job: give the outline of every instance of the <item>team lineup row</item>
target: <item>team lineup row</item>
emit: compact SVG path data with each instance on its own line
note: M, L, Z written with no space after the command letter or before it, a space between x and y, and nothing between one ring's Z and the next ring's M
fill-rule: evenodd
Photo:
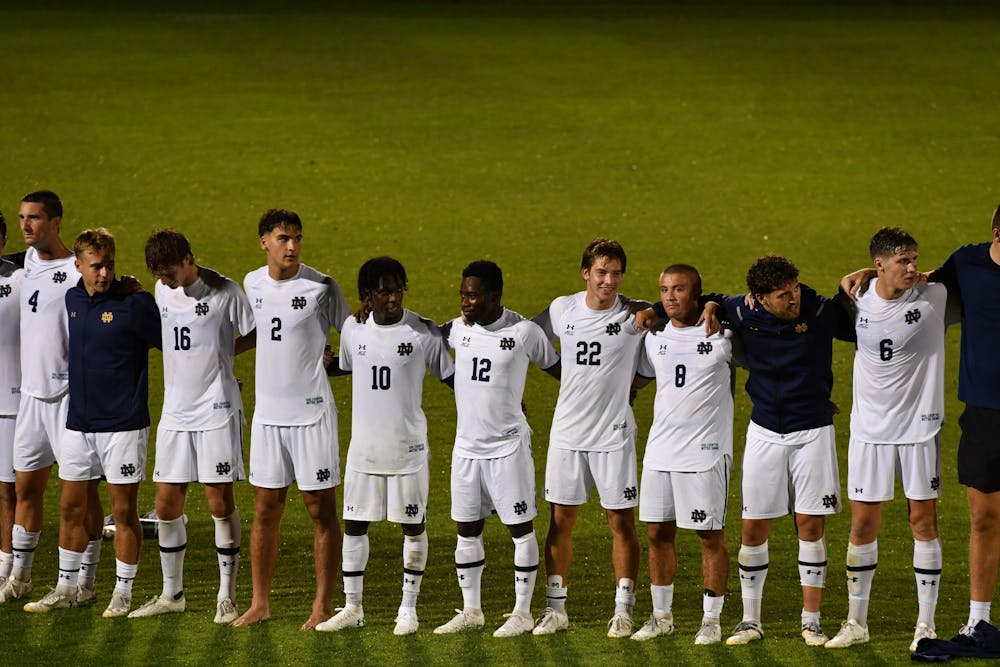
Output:
M114 275L114 240L106 229L86 230L69 249L60 241L61 203L54 193L39 190L22 199L18 218L27 249L22 269L7 261L0 271L0 382L0 426L3 539L0 543L0 602L25 598L32 592L31 565L41 526L42 498L51 466L58 460L62 485L58 583L53 591L24 608L35 613L92 603L103 516L96 484L106 477L115 523L116 587L104 616L141 617L183 611L184 505L187 482L202 481L214 522L220 574L216 621L244 627L270 618L269 597L287 488L296 482L315 528L316 593L305 629L335 631L364 625L363 586L371 521L400 522L403 533L403 593L394 633L417 632L416 603L427 558L427 426L421 407L423 376L428 370L456 391L457 423L451 470L451 514L457 525L456 568L464 609L435 633L460 632L484 627L480 588L485 552L482 536L485 518L495 511L514 541L515 606L494 636L547 635L567 629L566 598L576 514L595 486L613 537L615 607L607 635L642 640L671 633L676 528L695 529L703 545L704 615L695 644L721 642L720 619L730 566L723 530L733 449L732 365L738 356L750 371L746 387L753 404L742 474L743 525L738 559L744 616L726 642L740 645L764 638L760 615L772 519L792 513L799 542L803 640L836 649L868 641L867 606L876 563L881 503L891 499L897 466L908 501L919 609L912 648L936 637L934 615L942 564L936 514L941 465L938 435L944 412L944 329L948 294L963 298L959 398L966 403L958 464L973 514L969 632L987 622L1000 559L1000 466L989 436L998 423L1000 363L990 359L988 340L1000 331L1000 316L988 307L1000 284L1000 214L994 216L992 243L962 247L926 279L916 271L917 242L900 228L881 228L870 242L874 268L845 276L844 289L832 300L799 283L797 267L782 257L762 257L747 272L748 298L704 295L696 268L675 263L660 275L660 302L651 308L618 295L627 260L619 243L599 238L587 246L580 264L586 290L556 299L531 321L502 306L503 274L493 262L475 261L462 272L460 317L439 327L402 306L407 276L400 262L384 256L367 261L358 273L361 312L352 314L337 282L300 262L303 222L290 210L267 210L257 226L266 265L246 275L243 287L196 262L187 240L176 230L157 231L146 243L146 262L157 281L153 296ZM847 485L853 516L848 552L849 617L832 640L821 629L819 608L827 568L824 517L841 509L831 403L833 337L857 343ZM146 604L130 608L141 540L136 504L148 437L147 349L163 349L165 391L154 465L163 590ZM560 380L546 463L544 495L552 515L545 543L546 609L536 623L530 610L540 558L532 521L537 514L530 430L520 404L529 362ZM250 608L239 615L234 596L242 533L231 485L242 477L241 398L232 370L234 355L256 347L256 408L252 419L249 473L256 505L250 540L253 592ZM353 425L343 478L343 537L333 489L341 483L335 410L327 374L352 373ZM648 531L653 614L638 631L633 625L639 545L633 516L636 505ZM629 394L656 380L656 396L640 486ZM340 560L346 600L335 615L329 606ZM324 350L331 326L341 331L339 356ZM18 340L58 342L41 353Z

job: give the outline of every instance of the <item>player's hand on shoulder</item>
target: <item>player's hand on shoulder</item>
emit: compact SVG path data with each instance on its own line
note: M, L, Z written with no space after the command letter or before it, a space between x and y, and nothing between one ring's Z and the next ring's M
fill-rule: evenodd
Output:
M635 313L635 324L638 329L643 330L648 330L654 326L656 322L660 319L652 307L648 307Z
M840 286L841 290L852 300L864 294L871 280L877 275L874 268L863 268L846 275L841 279Z
M140 293L145 291L143 286L136 276L126 274L119 277L120 288L124 294L131 294Z
M695 326L704 325L706 334L706 337L719 333L723 328L722 324L717 315L718 304L709 300L705 305Z
M365 323L371 312L370 305L365 301L353 314L355 321L360 324Z

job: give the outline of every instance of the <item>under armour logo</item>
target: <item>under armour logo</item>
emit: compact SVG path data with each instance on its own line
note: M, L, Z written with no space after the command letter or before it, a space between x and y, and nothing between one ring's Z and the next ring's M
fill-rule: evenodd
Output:
M513 350L515 346L515 339L506 337L501 339L499 346L500 350Z
M836 494L831 494L829 495L825 495L822 500L822 503L825 508L832 508L837 506L837 498Z
M418 516L419 509L418 505L414 504L407 504L405 508L405 516L412 518Z
M53 282L58 284L64 283L67 279L67 273L63 271L56 271L53 276Z
M528 509L527 503L524 501L515 502L513 507L516 514L521 515L526 514Z
M691 519L693 522L702 523L707 520L707 514L704 510L696 509L691 512Z
M624 489L624 496L625 500L629 500L629 501L637 499L637 488L634 486Z
M809 575L813 574L820 575L823 573L823 570L816 570L808 569L808 568L805 570L805 574Z
M697 354L703 354L708 355L712 350L712 343L708 342L702 342L697 345Z
M121 465L120 470L120 475L124 477L130 477L136 475L136 468L135 464L130 463Z
M0 298L9 297L12 293L12 289L10 285L0 285Z
M207 303L198 302L195 306L195 312L197 316L203 316L207 315L209 311L209 307Z
M325 468L323 469L318 469L316 473L316 478L318 482L328 482L331 478L331 474L329 469Z
M606 335L616 335L620 334L621 328L620 323L611 323L606 326Z
M666 355L668 352L668 346L665 344L660 344L659 347L658 351L658 355Z
M294 296L291 300L291 306L293 309L300 310L305 308L307 301L305 297Z
M221 476L222 475L228 475L231 471L231 464L228 462L218 462L216 466L216 473Z
M407 356L413 353L413 344L409 342L401 343L398 345L397 352L400 356Z
M920 584L923 586L935 586L937 585L937 581L933 580L920 580Z
M921 316L919 309L914 309L905 313L904 318L905 323L909 325L918 322Z
M756 577L756 575L743 575L741 572L740 577L741 580L754 581Z
M854 489L854 493L857 494L863 494L863 488L855 487Z
M857 328L868 328L869 324L869 318L865 317L859 317L857 321Z

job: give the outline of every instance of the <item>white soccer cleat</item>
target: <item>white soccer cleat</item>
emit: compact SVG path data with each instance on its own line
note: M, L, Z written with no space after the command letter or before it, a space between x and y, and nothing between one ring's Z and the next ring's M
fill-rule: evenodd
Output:
M868 628L859 624L855 619L848 619L842 623L841 628L835 637L826 642L825 647L829 649L835 649L846 648L858 644L867 643L870 638Z
M566 612L547 607L543 613L542 617L538 620L532 632L533 635L538 636L554 635L558 632L567 630L569 625L568 616Z
M33 587L31 580L23 581L11 576L6 581L0 589L0 603L21 599L32 593Z
M694 642L695 645L710 645L720 643L722 640L721 624L717 621L703 621L701 627L695 637Z
M76 606L76 598L67 591L56 588L49 591L44 597L37 601L28 603L24 605L24 611L30 613L46 613L53 610L70 608Z
M419 625L417 614L414 609L408 609L400 608L396 618L396 624L393 631L393 635L402 636L409 635L417 632Z
M762 628L759 622L751 621L743 621L736 626L731 636L726 641L726 645L744 645L756 641L762 640L764 636Z
M106 609L102 614L102 618L111 618L124 617L128 615L131 607L131 597L121 593L113 593L110 603Z
M473 630L477 630L483 628L485 624L485 619L483 613L480 609L456 610L456 616L446 623L434 629L434 634L450 634Z
M128 618L143 618L172 613L179 613L185 611L186 605L186 600L182 591L176 596L167 596L161 595L153 597L140 607L128 614Z
M228 598L224 598L217 601L217 612L213 623L220 624L229 624L238 618L239 614L238 610L234 601Z
M638 641L645 641L658 636L664 636L672 634L674 630L673 618L672 614L668 614L662 617L658 617L654 614L650 618L638 631L631 635L631 639Z
M633 620L629 614L625 612L616 612L608 623L608 628L607 637L616 639L629 637L632 635L634 628Z
M361 605L356 605L348 604L346 607L337 609L337 613L329 619L315 626L315 631L326 632L332 632L346 629L363 627L365 623L363 608Z
M534 627L534 621L530 616L517 611L512 612L504 615L506 619L505 623L493 633L493 637L499 638L503 638L519 636L524 634L531 633Z
M937 639L936 631L924 623L920 623L915 627L914 638L909 648L912 653L917 650L919 641L924 638L933 639Z
M823 646L830 640L822 630L819 622L811 622L801 626L801 635L807 646Z
M78 584L77 590L76 605L78 607L84 607L92 605L96 600L96 590L89 588L82 584Z

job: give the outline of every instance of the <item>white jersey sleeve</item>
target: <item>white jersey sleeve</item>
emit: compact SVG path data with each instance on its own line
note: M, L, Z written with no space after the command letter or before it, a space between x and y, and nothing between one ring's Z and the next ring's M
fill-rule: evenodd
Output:
M405 309L401 321L390 325L377 325L372 317L359 324L349 317L345 322L341 337L341 359L345 361L343 367L352 369L352 433L346 464L351 469L370 474L405 474L417 471L425 464L428 455L427 422L421 406L423 383L428 368L437 377L448 377L455 372L436 325Z
M560 339L562 360L561 383L550 434L550 447L580 451L614 451L625 446L635 430L635 422L628 400L632 380L636 371L643 332L636 327L626 305L619 301L609 309L596 311L587 307L584 292L555 299L548 309L553 331Z
M238 385L233 372L235 336L249 333L254 327L253 314L246 296L236 283L207 268L199 267L199 277L190 287L172 289L157 281L154 292L161 319L165 391L160 427L176 431L195 431L210 430L224 426L233 414L242 411L242 403Z
M21 287L24 271L12 263L0 259L0 415L8 416L16 414L18 410L21 380L20 365L20 299Z
M732 332L726 331L707 337L701 327L676 328L670 322L663 330L646 336L639 374L657 379L653 421L646 446L643 465L654 470L676 472L699 472L711 469L723 455L733 456L733 357Z
M26 255L20 298L20 323L21 341L44 341L44 348L21 345L21 392L33 397L47 399L57 398L68 392L69 365L68 358L68 320L65 299L66 292L80 281L80 275L76 268L74 255L55 260L41 260L35 248L29 248Z
M856 331L858 339L854 362L851 436L863 442L878 444L910 444L929 440L939 431L944 417L944 349L946 288L940 283L919 283L894 300L885 300L877 295L874 281L857 301Z
M455 453L467 458L497 458L510 455L520 446L523 435L531 432L521 406L528 364L533 363L543 369L553 367L560 359L539 325L510 310L504 309L499 319L487 326L465 324L460 317L452 321L447 345L455 350L455 395L457 414Z
M347 305L338 285L329 277L302 263L297 275L285 280L271 279L266 266L248 274L243 282L253 310L257 333L255 378L256 396L255 419L259 423L280 426L308 425L317 422L327 409L336 410L323 361L323 354L332 325L341 323L346 319Z

